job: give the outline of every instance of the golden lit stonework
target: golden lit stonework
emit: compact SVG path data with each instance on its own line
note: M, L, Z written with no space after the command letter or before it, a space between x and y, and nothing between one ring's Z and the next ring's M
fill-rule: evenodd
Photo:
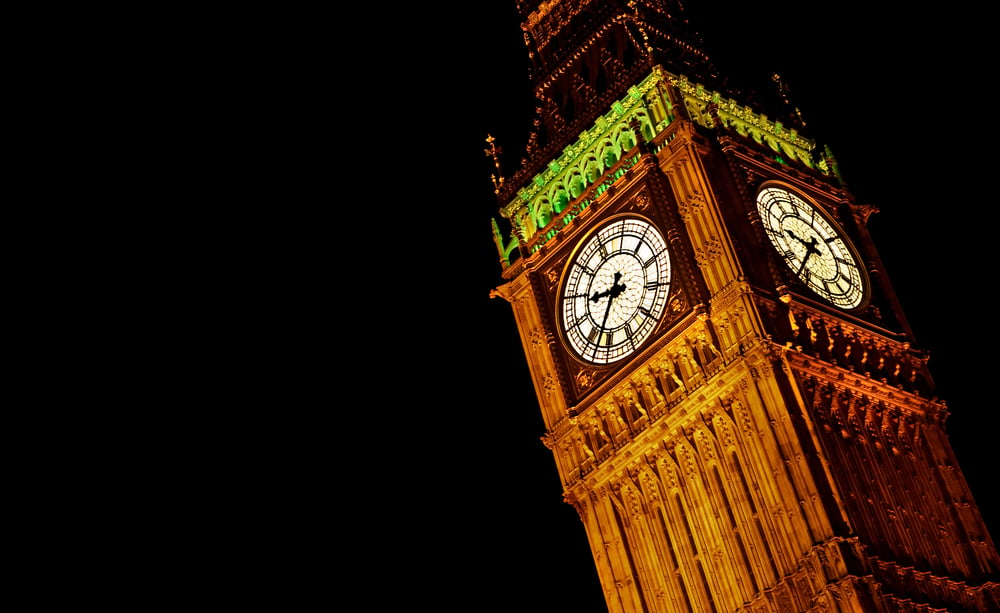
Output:
M947 406L937 397L925 352L918 349L898 300L881 269L875 246L864 225L875 207L857 205L838 174L833 155L802 134L801 113L767 114L724 91L704 53L686 37L680 2L663 0L616 3L518 0L540 111L521 167L495 183L501 207L492 229L504 284L490 293L510 302L539 405L545 428L541 439L552 454L567 502L576 510L584 527L609 612L815 613L994 613L1000 609L1000 557L980 516L946 434ZM785 83L774 80L787 104Z

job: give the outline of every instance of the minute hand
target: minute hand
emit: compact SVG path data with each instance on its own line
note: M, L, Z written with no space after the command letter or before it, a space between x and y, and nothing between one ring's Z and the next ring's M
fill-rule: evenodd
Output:
M613 300L625 290L626 286L623 284L617 284L622 274L619 272L615 272L614 281L611 287L604 292L595 293L591 300L595 302L601 297L608 296L608 301L601 326L601 330L606 330L606 323L609 316Z
M811 255L820 253L820 251L817 247L817 240L815 236L811 236L809 241L807 242L797 237L789 231L790 235L800 241L806 248L806 253L796 274L800 274L805 267L807 262Z

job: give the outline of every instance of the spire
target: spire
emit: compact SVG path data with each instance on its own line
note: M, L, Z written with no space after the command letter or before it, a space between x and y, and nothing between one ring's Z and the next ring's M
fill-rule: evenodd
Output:
M485 140L489 144L489 148L484 150L485 155L492 158L497 173L491 175L494 186L495 195L496 193L499 197L500 189L504 182L504 178L500 171L499 155L503 150L495 145L495 138L488 134Z
M806 124L799 108L793 105L789 99L788 93L791 89L778 73L773 73L771 79L776 85L778 95L780 99L789 110L790 108L789 121L792 126L798 129L804 128Z

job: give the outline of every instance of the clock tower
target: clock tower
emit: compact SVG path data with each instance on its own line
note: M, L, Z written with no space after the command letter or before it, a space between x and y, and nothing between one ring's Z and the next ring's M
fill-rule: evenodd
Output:
M846 611L869 612L1000 611L1000 559L944 430L947 413L865 224L876 209L858 203L841 179L835 157L805 134L803 122L777 91L773 101L743 94L719 74L675 0L515 0L529 57L538 114L520 167L510 176L493 176L501 207L493 226L503 282L492 292L512 308L565 498L582 520L609 612Z

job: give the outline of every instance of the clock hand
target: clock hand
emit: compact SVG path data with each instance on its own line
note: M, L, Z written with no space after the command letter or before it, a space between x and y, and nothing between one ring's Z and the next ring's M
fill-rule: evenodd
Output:
M597 302L600 298L611 295L616 296L624 289L624 284L618 289L618 282L621 277L621 272L615 272L614 279L612 286L608 289L602 292L595 292L593 296L589 299L593 302Z
M786 228L786 234L806 247L806 252L797 274L803 270L809 258L812 254L819 254L820 251L817 247L818 242L816 236L810 236L809 242L803 239L790 230Z
M801 274L804 269L809 258L813 253L812 249L807 251L796 273L797 276L801 276Z
M810 236L809 240L807 241L803 239L790 230L786 228L786 234L793 239L799 242L807 248L807 251L812 251L818 253L818 249L816 249L817 241L816 236Z
M788 236L804 245L809 249L814 249L818 242L815 235L811 236L808 241L804 240L789 229L784 230Z
M618 286L618 282L622 275L620 272L615 272L614 279L612 286L603 292L595 292L590 299L592 302L596 302L601 298L609 295L614 297L620 294L625 288L624 284Z
M601 325L601 329L603 332L606 328L606 324L611 308L612 303L614 296L610 296L608 302ZM598 344L595 342L595 357L597 350ZM599 342L600 338L598 337L597 341Z
M811 236L809 242L807 243L803 241L807 251L806 255L807 259L810 254L820 254L820 251L817 247L818 242L815 236Z
M796 235L795 233L788 229L784 230L788 236L797 241L805 245L805 241Z
M815 236L813 236L808 243L801 241L806 248L806 253L796 274L800 275L811 255L815 254L819 255L820 251L817 247L817 241Z
M626 286L623 284L618 284L618 282L622 276L620 272L616 272L614 276L614 281L611 287L604 292L596 293L592 299L592 301L596 301L598 297L608 296L608 301L601 326L602 331L606 328L606 323L609 316L613 300L625 290Z

